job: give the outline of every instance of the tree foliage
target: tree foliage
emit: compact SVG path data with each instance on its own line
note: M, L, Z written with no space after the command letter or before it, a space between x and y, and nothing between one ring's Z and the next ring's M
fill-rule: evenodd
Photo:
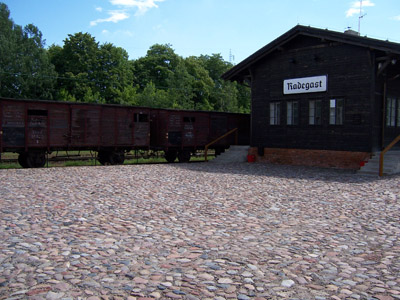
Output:
M76 99L91 99L91 102L108 103L121 103L119 96L126 87L132 84L133 76L132 63L129 61L127 52L123 49L108 43L101 45L89 34L80 32L69 36L64 42L63 47L52 45L49 50L49 54L59 76L57 83L59 90L67 91L68 94L63 93L58 95L61 97L70 95ZM90 94L95 98L88 97Z
M18 98L55 99L65 101L104 103L145 106L159 108L169 108L239 112L250 112L250 93L249 88L221 79L221 75L233 66L219 54L184 57L177 55L170 44L156 44L150 47L145 56L134 60L129 60L127 51L110 43L100 44L88 33L69 34L62 45L52 45L46 51L42 34L36 26L30 24L24 27L15 24L10 18L10 12L5 4L0 3L0 96Z
M45 43L42 38L42 34L36 26L29 24L23 28L15 24L10 18L10 12L5 4L0 3L0 95L4 97L13 97L39 99L39 98L52 99L56 73L53 66L50 62L48 55L44 47Z
M171 74L176 68L179 62L180 58L174 51L169 44L164 45L156 44L148 49L146 56L138 59L133 63L135 71L135 83L139 85L140 88L144 88L150 82L154 83L157 88L168 88L167 82L168 78Z

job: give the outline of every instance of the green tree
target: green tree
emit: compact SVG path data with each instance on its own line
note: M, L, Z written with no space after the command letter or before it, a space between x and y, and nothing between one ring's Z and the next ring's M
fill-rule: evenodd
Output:
M251 109L251 91L250 87L239 84L235 82L234 84L236 85L238 92L237 98L238 112L245 113L250 113Z
M213 85L212 79L209 77L208 73L201 64L196 57L180 58L175 71L170 73L167 82L169 98L173 108L196 110L212 110L213 108L209 102L209 98Z
M133 64L129 61L127 51L121 48L116 47L109 43L107 43L100 46L98 59L96 63L97 67L96 74L95 74L99 91L107 103L120 103L118 97L125 88L132 85L133 79Z
M105 103L104 99L101 98L99 92L93 92L91 88L89 87L88 87L85 92L84 96L83 97L83 102L90 103Z
M132 85L133 77L133 64L129 61L127 52L123 49L108 43L101 45L88 33L84 33L80 32L69 36L64 42L63 47L52 45L49 50L50 57L59 75L58 84L59 91L65 90L69 94L61 93L58 96L63 97L70 95L80 101L85 101L103 103L120 103L129 101L125 98L127 94L123 92L127 87Z
M168 79L167 78L168 93L170 101L170 107L180 109L193 109L195 106L194 99L194 94L192 86L193 77L189 73L186 67L185 61L181 58L174 72L170 73Z
M76 98L67 91L66 89L62 88L57 92L57 100L65 101L70 102L77 102Z
M137 92L138 88L131 85L126 85L122 90L118 90L117 92L118 94L116 98L118 103L120 104L127 105L139 105L138 93Z
M220 76L234 66L231 63L224 61L220 54L212 54L211 56L207 55L201 55L199 58L205 68L208 72L214 83L214 86L210 95L210 104L218 111L239 112L248 113L250 110L250 90L248 87L237 85L239 84L222 80Z
M138 105L147 107L158 108L171 108L171 104L169 101L168 93L164 90L157 89L151 81L137 97L138 99Z
M213 106L210 102L210 97L213 86L213 82L207 70L203 66L199 60L195 57L189 57L185 59L185 65L188 72L191 77L190 83L192 90L192 100L194 104L192 109L199 110L213 110Z
M56 73L53 66L50 62L47 52L44 48L45 44L40 31L36 26L29 24L23 28L15 24L10 18L10 12L6 4L0 3L0 96L7 97L40 99L38 98L48 99L52 99Z
M212 54L211 56L207 55L201 55L200 54L199 59L203 64L205 68L209 73L210 76L215 83L219 83L223 82L223 81L220 76L234 66L231 63L224 61L223 57L219 54Z
M58 90L65 90L70 95L79 101L83 101L84 98L88 99L87 93L90 88L92 94L98 92L98 88L96 85L97 77L96 79L97 60L99 49L99 45L90 34L81 32L74 35L68 35L68 39L64 40L64 45L62 48L54 45L50 47L49 51L51 60L54 65L59 76L58 81Z
M168 85L167 81L170 74L174 72L179 62L180 57L177 55L169 44L162 45L158 44L155 44L148 49L146 56L138 59L134 62L135 76L135 83L143 90L151 81L158 88L168 89Z

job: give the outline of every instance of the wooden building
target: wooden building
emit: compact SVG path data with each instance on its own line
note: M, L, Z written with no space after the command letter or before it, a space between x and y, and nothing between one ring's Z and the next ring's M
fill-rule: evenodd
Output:
M298 25L276 39L222 75L225 80L237 81L250 86L252 91L251 134L251 153L256 155L257 159L276 163L325 166L358 169L361 162L369 158L372 153L379 151L400 134L400 44L360 36L354 31L342 33Z

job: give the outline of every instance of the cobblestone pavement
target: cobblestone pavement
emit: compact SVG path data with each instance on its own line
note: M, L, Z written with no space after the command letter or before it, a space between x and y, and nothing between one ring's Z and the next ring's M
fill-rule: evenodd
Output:
M130 166L0 170L0 299L138 299L242 299L377 299L381 300L400 299L400 176L383 178L363 177L348 171L255 164L218 165L202 163L185 164L137 165Z

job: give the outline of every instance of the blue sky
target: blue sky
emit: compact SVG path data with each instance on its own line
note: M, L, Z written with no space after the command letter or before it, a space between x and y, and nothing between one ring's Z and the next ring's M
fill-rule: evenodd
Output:
M343 31L349 27L357 31L360 12L360 1L344 0L174 0L0 0L7 5L11 12L11 17L16 24L24 26L31 23L37 26L42 32L47 46L54 44L62 46L68 35L80 32L88 32L100 43L109 42L128 51L130 59L136 59L145 55L151 45L169 43L178 55L185 57L193 55L220 53L225 59L236 64L298 24L339 31ZM361 35L400 43L400 0L362 0Z

